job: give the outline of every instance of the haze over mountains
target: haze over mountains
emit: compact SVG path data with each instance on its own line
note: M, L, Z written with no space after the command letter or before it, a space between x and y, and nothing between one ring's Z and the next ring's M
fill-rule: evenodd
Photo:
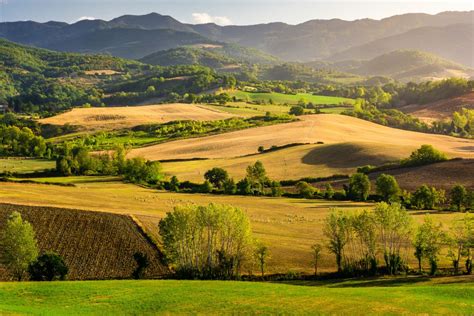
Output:
M234 48L240 46L257 49L265 53L265 60L270 54L284 61L306 62L320 60L336 62L351 60L369 60L399 50L416 50L438 55L440 59L448 59L443 64L453 68L474 67L474 11L468 12L444 12L436 15L420 14L406 14L379 20L365 19L353 21L346 21L338 19L326 20L313 20L297 25L290 25L283 23L276 23L242 26L219 26L215 24L190 25L182 23L171 17L153 13L141 16L126 15L109 21L97 20L85 20L72 24L57 22L40 23L31 21L0 23L0 37L19 43L61 51L89 53L104 53L132 59L139 59L155 53L154 64L162 64L158 52L185 46L217 45L225 47L229 43L235 44ZM367 74L363 69L355 72ZM395 70L396 74L403 70Z

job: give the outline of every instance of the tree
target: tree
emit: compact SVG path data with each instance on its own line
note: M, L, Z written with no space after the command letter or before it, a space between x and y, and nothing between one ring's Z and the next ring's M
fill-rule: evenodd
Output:
M232 195L236 193L237 191L237 187L233 179L227 179L223 184L223 189L225 194Z
M261 161L256 161L255 165L249 165L246 170L247 174L246 179L250 187L251 194L260 195L264 194L265 185L269 182L269 180L266 174L266 171Z
M176 176L172 176L169 183L169 189L170 191L179 192L180 184L180 183L177 177Z
M311 246L312 252L312 256L314 268L314 275L317 276L318 271L318 267L320 259L321 259L322 247L320 244L315 244Z
M444 161L448 159L446 155L433 147L432 145L427 145L425 144L415 151L411 153L410 157L402 161L402 165L409 166L416 166L429 164Z
M268 247L261 243L259 243L256 248L255 250L255 254L254 254L258 264L261 274L263 278L265 274L265 268L267 263L268 257L269 259L270 253Z
M38 256L38 248L34 230L30 223L24 221L19 212L13 212L8 218L5 228L0 234L0 248L2 251L0 254L0 262L4 264L20 282L29 266Z
M329 183L328 182L325 186L325 191L324 195L326 199L332 199L335 193L335 192L331 184Z
M381 196L383 200L383 201L388 202L392 201L395 202L398 198L399 192L400 194L400 189L398 184L396 180L393 176L385 174L381 174L376 180L376 190L377 194Z
M215 187L219 189L222 189L224 184L229 178L227 171L221 168L213 168L209 170L204 174L204 178L208 181Z
M304 114L304 108L301 106L294 106L290 108L289 114L291 115L300 116Z
M251 233L249 220L246 214L239 209L228 205L210 204L206 206L187 205L189 206L176 207L159 222L159 231L162 238L164 253L167 260L179 276L188 278L229 279L237 276L251 246Z
M420 234L424 240L424 244L421 248L423 255L429 260L430 266L430 275L434 275L437 271L438 255L441 249L442 243L444 239L444 235L441 223L435 224L430 217L425 217L424 223L418 228Z
M328 216L325 220L324 225L324 234L328 240L328 249L335 255L338 272L342 272L342 265L343 261L344 249L348 241L348 231L349 219L345 214L340 211L333 210Z
M421 274L422 271L422 261L426 253L426 250L428 246L429 234L430 232L426 230L428 228L427 225L422 225L420 226L419 226L416 232L415 237L413 241L413 245L415 249L414 255L418 261L418 269Z
M304 181L299 181L296 185L296 189L297 191L302 197L307 198L311 198L313 197L316 190L313 186Z
M150 265L149 260L147 255L140 252L136 252L133 257L137 264L137 266L133 273L132 272L132 277L135 279L142 279L145 271L148 267Z
M264 146L259 146L258 148L258 152L261 153L263 153L265 150Z
M389 274L397 274L402 268L403 264L401 251L409 242L412 223L407 211L400 204L396 203L389 204L382 202L376 205L374 212L375 223L382 247L385 263Z
M369 194L371 185L368 176L362 173L356 173L351 176L349 180L349 196L353 199L359 201L366 201Z
M463 207L466 203L468 195L468 193L465 187L461 185L456 185L451 189L450 194L451 205L455 207L457 211L461 211Z
M30 275L31 280L36 281L44 281L65 280L69 270L62 257L55 253L49 252L51 253L46 253L40 256L33 262L29 266L28 271Z
M466 264L467 272L470 273L470 268L472 267L471 248L474 248L474 223L472 215L468 214L461 220L455 220L451 226L445 238L448 245L448 257L451 259L455 274L458 274L459 272L461 260L466 256Z
M423 185L417 189L413 194L411 200L411 205L416 209L433 209L439 205L444 202L445 197L445 193L441 190L437 190L433 187L428 187L427 185Z

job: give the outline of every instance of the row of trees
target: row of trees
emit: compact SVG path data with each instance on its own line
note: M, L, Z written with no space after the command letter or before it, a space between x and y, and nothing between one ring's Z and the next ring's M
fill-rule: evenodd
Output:
M159 184L163 177L160 162L149 161L139 157L128 159L126 157L127 151L122 147L117 147L115 151L111 154L107 153L100 155L91 155L85 147L81 146L73 146L66 144L58 150L56 164L56 169L58 173L65 176L74 175L91 175L95 174L106 175L122 175L125 180L134 183Z
M460 264L464 260L467 273L472 273L472 251L474 247L474 220L470 215L461 220L454 221L449 230L445 231L440 223L435 223L428 215L421 225L415 226L406 209L397 203L388 204L384 202L377 204L373 212L366 211L351 213L334 210L325 220L324 234L327 239L327 248L335 256L338 272L353 275L374 275L380 270L379 260L383 258L385 273L394 274L408 270L407 262L410 248L414 250L413 254L418 262L418 269L421 274L424 260L428 260L431 276L437 272L440 254L443 247L448 249L447 257L452 261L454 273L460 273Z

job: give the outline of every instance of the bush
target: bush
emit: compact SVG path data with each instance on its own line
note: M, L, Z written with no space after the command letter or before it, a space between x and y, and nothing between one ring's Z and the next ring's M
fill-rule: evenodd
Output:
M55 253L45 253L37 258L37 260L30 264L28 270L31 280L36 281L46 281L65 280L68 273L68 268L61 256Z
M401 164L404 166L417 166L440 162L448 160L447 156L430 145L422 145L420 148L412 153L409 158L402 160Z
M304 113L304 108L300 106L294 106L293 108L292 106L289 112L289 114L297 116L303 115Z
M376 188L377 194L379 194L385 202L394 201L398 200L398 194L400 193L400 189L398 184L396 180L393 176L385 174L382 174L377 178L376 183Z

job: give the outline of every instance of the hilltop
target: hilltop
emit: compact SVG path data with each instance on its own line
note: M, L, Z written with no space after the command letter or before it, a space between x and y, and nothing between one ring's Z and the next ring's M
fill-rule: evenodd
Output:
M144 63L163 66L184 65L194 65L196 64L221 70L228 70L239 69L241 64L274 64L278 62L277 58L254 49L242 47L231 44L222 44L220 45L198 45L181 47L164 51L159 51L139 59Z

